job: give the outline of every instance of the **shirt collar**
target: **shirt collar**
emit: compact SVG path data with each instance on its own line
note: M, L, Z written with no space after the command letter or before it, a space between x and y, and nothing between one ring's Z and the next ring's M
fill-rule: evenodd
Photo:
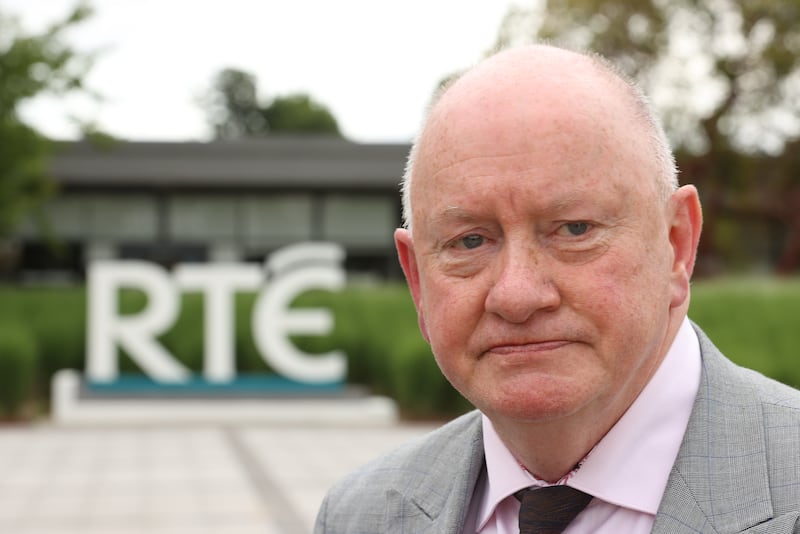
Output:
M581 467L560 481L615 505L655 515L663 495L669 475L682 441L699 385L701 370L699 342L689 320L685 318L666 356L656 372L637 398L625 413L582 462ZM521 467L497 434L489 419L484 415L482 420L487 473L486 484L479 507L477 527L482 529L500 502L523 488L549 485L537 479Z

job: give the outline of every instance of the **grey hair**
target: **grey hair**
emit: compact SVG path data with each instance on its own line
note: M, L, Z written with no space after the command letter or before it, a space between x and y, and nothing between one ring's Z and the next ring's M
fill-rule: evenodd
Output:
M401 194L402 216L403 226L407 229L411 230L412 224L411 195L410 193L413 173L413 169L417 156L421 135L424 130L425 123L427 122L427 114L426 119L412 143L407 159L403 175L400 186Z
M649 137L649 143L658 168L656 179L657 192L664 203L679 186L677 165L662 123L651 102L638 83L623 72L613 63L599 54L587 52L580 54L588 59L610 83L622 84L624 91L631 99L633 110L644 125ZM411 188L414 168L423 134L427 127L432 110L447 91L463 74L454 77L438 89L427 108L420 127L411 145L400 186L401 194L403 227L412 230Z
M402 217L403 227L410 230L412 225L411 194L411 187L413 171L419 150L422 136L426 129L433 109L452 84L456 82L464 74L463 72L449 78L446 82L438 87L431 99L424 114L422 122L415 137L412 142L404 169L403 175L400 186L401 192Z

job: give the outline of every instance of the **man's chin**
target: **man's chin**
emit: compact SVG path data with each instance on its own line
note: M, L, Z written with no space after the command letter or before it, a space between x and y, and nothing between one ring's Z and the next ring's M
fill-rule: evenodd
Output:
M492 419L495 417L529 423L550 423L570 417L579 411L586 404L580 399L566 397L562 395L541 396L522 398L501 398L487 403L484 413Z

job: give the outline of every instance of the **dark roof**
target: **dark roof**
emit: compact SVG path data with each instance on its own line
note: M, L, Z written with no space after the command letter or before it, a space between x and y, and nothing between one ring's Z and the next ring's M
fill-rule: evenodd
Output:
M217 188L387 188L396 190L401 178L409 148L408 144L358 144L335 138L297 137L272 137L250 140L175 143L165 142L121 142L103 146L84 142L62 143L51 165L51 172L56 181L68 187Z

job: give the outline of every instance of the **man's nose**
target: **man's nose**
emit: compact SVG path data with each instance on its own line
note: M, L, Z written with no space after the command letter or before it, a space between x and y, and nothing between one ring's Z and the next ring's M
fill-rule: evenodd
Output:
M498 263L495 279L486 296L485 307L487 312L495 314L512 323L524 323L539 311L553 311L560 305L561 299L558 289L549 273L548 263L545 258L537 258L537 252L527 248L520 250L507 250L497 258Z

